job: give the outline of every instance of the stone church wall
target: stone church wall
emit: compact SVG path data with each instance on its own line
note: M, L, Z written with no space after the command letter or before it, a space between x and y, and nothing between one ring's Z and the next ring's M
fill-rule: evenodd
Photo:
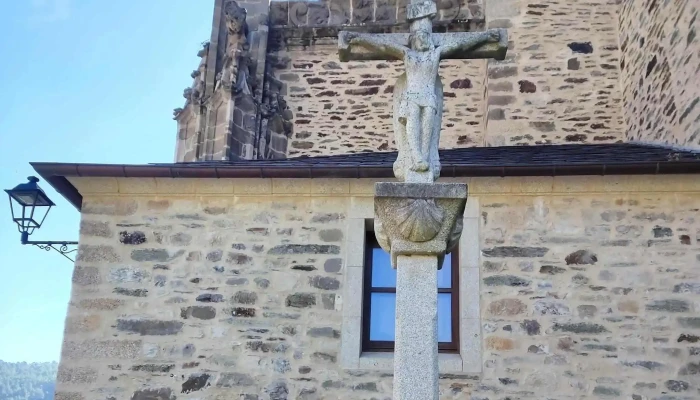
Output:
M622 82L625 116L628 126L627 135L630 141L652 142L700 149L700 68L700 41L698 37L700 3L695 0L661 1L623 1L620 22L620 41L623 53L622 64Z
M84 195L79 254L75 267L58 378L56 400L115 399L385 399L391 397L391 373L365 370L344 371L339 364L349 218L372 211L372 180L296 180L82 179L73 180ZM688 399L700 396L700 274L700 227L697 221L700 187L692 177L575 177L524 179L468 179L470 194L480 205L482 374L442 374L440 399L562 399L610 397L641 399Z
M508 28L511 43L506 61L489 61L486 102L488 108L485 146L580 143L608 143L625 141L619 80L620 51L618 44L617 23L620 0L569 1L549 0L532 1L518 0L486 0L485 11L488 28Z
M618 12L620 7L616 0L597 0L585 3L563 1L486 0L484 4L484 21L473 20L468 29L508 28L511 47L506 60L498 62L451 60L442 62L441 74L446 93L441 148L483 146L619 142L625 140L619 80ZM394 149L392 127L392 84L401 71L401 63L375 62L339 63L335 44L294 46L275 54L288 62L274 75L286 83L286 99L294 114L294 132L288 143L287 156L333 154Z
M286 52L285 56L290 60L287 68L279 70L277 77L286 83L288 104L295 112L294 132L288 146L287 156L340 154L370 151L386 151L395 150L393 134L393 85L396 79L403 71L402 63L377 61L338 63L337 49L332 46L316 46L310 49ZM443 117L443 131L440 139L442 148L450 148L481 145L483 141L483 100L486 69L485 61L450 60L442 63L440 70L445 92L445 107Z

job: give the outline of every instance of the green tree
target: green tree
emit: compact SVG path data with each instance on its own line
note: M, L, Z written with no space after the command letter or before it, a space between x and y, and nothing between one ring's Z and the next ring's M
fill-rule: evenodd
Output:
M57 362L33 363L20 362L18 363L9 363L0 360L0 399L5 400L52 400L54 396Z

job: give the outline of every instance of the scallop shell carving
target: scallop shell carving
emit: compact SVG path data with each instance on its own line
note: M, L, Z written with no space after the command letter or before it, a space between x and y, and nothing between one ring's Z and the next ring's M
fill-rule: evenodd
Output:
M401 206L396 209L396 221L402 221L398 223L398 228L399 232L404 239L414 242L424 242L433 239L441 229L444 217L444 213L435 203L433 199L409 199Z

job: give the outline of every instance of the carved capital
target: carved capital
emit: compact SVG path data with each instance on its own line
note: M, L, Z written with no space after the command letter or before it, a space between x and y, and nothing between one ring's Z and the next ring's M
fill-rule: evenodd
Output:
M454 248L462 232L462 220L467 197L467 185L462 184L380 182L375 185L375 234L381 247L391 254L392 264L395 268L398 255L434 255L440 259Z

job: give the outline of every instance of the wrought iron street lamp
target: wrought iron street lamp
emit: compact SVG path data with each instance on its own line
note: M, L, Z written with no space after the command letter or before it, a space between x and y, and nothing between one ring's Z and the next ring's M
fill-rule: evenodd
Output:
M75 261L67 255L76 251L78 242L60 241L29 241L28 238L35 230L41 227L52 206L55 205L38 185L39 179L30 175L27 183L19 184L14 188L9 190L5 190L9 197L10 205L13 221L17 224L19 232L21 233L21 243L24 245L33 245L38 247L47 251L54 250L70 260ZM70 246L77 246L71 249Z

